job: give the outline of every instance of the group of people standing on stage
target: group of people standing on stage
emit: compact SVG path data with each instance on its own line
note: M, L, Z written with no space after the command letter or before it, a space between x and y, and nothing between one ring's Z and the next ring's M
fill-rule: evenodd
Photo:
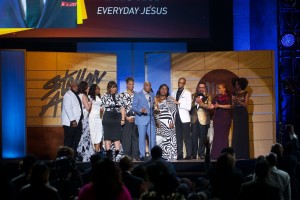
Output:
M111 159L118 156L121 151L135 160L143 160L149 156L149 150L158 145L162 150L162 157L168 160L197 159L204 159L207 152L211 152L211 156L214 160L219 156L222 149L229 146L228 139L232 118L234 123L232 144L238 158L249 158L249 144L248 113L247 109L249 94L245 89L248 83L246 78L238 78L231 80L235 89L233 93L229 93L224 83L217 84L217 95L213 98L207 92L207 85L203 82L199 81L194 94L184 88L187 80L182 76L178 81L178 89L171 94L167 84L161 84L155 95L152 90L150 82L145 81L142 91L134 92L134 78L126 78L126 91L119 93L116 81L109 81L105 93L101 96L99 86L93 83L90 87L85 80L78 84L74 82L70 84L70 90L64 95L62 107L62 122L64 130L64 144L74 149L77 159L84 162L89 160L92 154L102 151ZM207 135L212 120L213 121L214 137L211 147L207 139Z

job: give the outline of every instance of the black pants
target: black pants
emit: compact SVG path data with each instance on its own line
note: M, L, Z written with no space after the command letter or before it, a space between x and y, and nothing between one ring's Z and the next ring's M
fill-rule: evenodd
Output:
M192 155L195 156L205 156L205 142L207 138L208 130L210 125L201 125L198 120L194 123L196 124L192 124Z
M133 158L138 159L139 157L139 146L138 133L138 129L134 122L131 122L131 123L126 120L125 119L125 124L123 128L121 142L124 155L127 155Z
M64 146L66 146L71 147L74 151L76 157L77 154L77 148L81 138L82 132L82 124L81 120L80 120L77 127L63 126L64 130Z
M176 114L176 119L175 123L176 131L177 149L177 154L178 158L183 158L183 142L185 143L186 151L186 156L191 156L192 150L192 146L190 130L190 122L184 123L182 123L181 119L179 114Z

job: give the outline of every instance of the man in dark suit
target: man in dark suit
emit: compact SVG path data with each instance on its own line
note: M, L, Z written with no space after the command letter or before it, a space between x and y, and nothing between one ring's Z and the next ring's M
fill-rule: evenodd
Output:
M21 0L0 0L0 28L75 28L77 24L77 0ZM37 6L32 13L29 8ZM29 6L31 2L35 6ZM33 18L34 22L31 22Z
M136 93L133 99L132 108L132 109L135 113L135 124L137 125L139 134L139 145L140 157L142 161L145 157L145 153L146 149L145 146L146 134L148 135L149 141L149 149L151 149L155 146L156 142L156 134L155 129L156 129L154 121L153 107L154 101L154 95L152 91L151 93L151 83L147 81L144 84L143 90L139 92Z

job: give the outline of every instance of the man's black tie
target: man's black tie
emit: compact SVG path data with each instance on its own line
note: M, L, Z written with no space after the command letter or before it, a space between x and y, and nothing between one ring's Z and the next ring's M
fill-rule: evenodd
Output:
M40 0L26 0L26 23L28 28L36 28L37 25L40 19L41 15L41 7Z

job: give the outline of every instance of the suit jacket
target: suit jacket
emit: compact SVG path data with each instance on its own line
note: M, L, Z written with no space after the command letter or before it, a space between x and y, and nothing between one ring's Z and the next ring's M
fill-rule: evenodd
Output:
M280 200L281 198L281 193L279 188L275 185L266 181L261 181L263 180L257 181L259 180L253 180L255 181L246 182L242 184L241 188L240 197L239 199L244 200L254 200L252 199L259 200Z
M189 111L191 110L191 105L192 101L191 92L187 91L189 90L184 89L181 94L178 101L181 104L178 106L180 118L183 123L186 123L191 121L190 115ZM172 96L176 99L176 95L177 91L175 91Z
M151 91L149 94L151 98L150 107L149 106L148 101L145 96L142 89L142 91L138 92L134 95L132 106L132 109L135 113L135 124L138 125L147 125L150 121L150 113L151 115L151 124L154 124L154 116L153 111L154 99L154 95ZM148 112L146 113L148 114L143 114L140 112L142 108L146 108Z
M74 120L78 123L80 119L82 113L80 104L75 94L70 90L64 95L63 99L62 108L62 125L69 126L70 126L70 122Z
M75 28L77 25L77 8L76 4L73 4L73 6L68 6L65 4L70 3L76 3L76 0L47 0L45 4L38 24L36 28ZM21 5L19 0L0 0L0 28L27 28L22 12Z
M209 125L210 123L210 117L211 113L209 109L208 111L208 107L211 103L212 98L210 95L204 94L206 98L206 99L201 106L199 104L195 102L196 96L198 94L194 93L192 96L193 101L192 102L191 119L191 123L194 124L198 120L201 125Z

